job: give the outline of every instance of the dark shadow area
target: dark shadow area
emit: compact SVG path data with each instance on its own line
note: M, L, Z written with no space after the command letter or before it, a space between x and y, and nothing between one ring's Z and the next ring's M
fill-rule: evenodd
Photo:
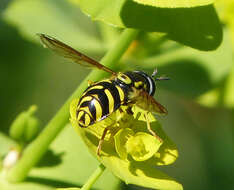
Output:
M0 5L0 12L5 10L11 2L13 0L1 0Z
M43 64L46 54L39 50L43 49L34 44L24 40L19 34L17 30L13 27L7 24L0 18L0 40L1 44L0 47L0 79L1 83L0 88L0 97L1 103L0 116L1 114L0 121L1 125L0 130L7 133L9 126L18 114L28 108L24 105L30 105L34 103L29 100L32 92L36 89L37 77L41 69L45 65Z
M158 168L154 167L148 165L143 162L137 162L133 160L128 163L130 163L129 168L129 172L130 170L131 174L137 177L138 176L136 172L139 170L141 170L144 174L146 176L150 178L165 179L165 180L170 179L172 179L169 176L158 170Z
M206 69L201 66L201 64L199 64L194 61L190 60L184 60L186 59L178 61L177 61L172 64L167 64L161 67L158 67L159 72L160 71L159 75L162 73L166 73L166 75L170 78L170 82L158 82L157 84L164 88L190 98L194 98L204 93L213 88L213 85L211 80L209 74Z
M52 167L58 165L62 163L62 157L64 156L65 152L63 152L55 154L52 150L48 150L41 160L40 161L36 166L37 167Z
M107 141L106 139L102 144L102 149L101 147L102 154L108 157L109 156L118 156L116 152L115 153L115 148L113 136ZM91 133L89 132L91 131L86 130L86 132L84 134L88 140L89 140L91 144L95 145L97 147L100 140L98 137Z
M200 139L201 150L204 156L204 167L207 172L207 181L210 188L214 190L225 189L234 189L234 183L233 179L234 173L234 155L233 146L234 145L230 144L232 137L231 133L231 129L233 126L229 124L229 119L233 117L229 109L219 106L213 108L209 108L202 106L185 102L186 110L188 111L190 118L194 121L196 121L194 125L191 129L195 131L196 129L199 133Z
M186 45L202 50L214 50L221 44L222 40L222 28L215 10L213 5L202 6L198 7L190 8L157 8L152 6L142 5L131 0L128 0L123 6L121 12L121 17L122 21L127 27L132 28L136 28L147 31L154 32L163 32L171 39Z

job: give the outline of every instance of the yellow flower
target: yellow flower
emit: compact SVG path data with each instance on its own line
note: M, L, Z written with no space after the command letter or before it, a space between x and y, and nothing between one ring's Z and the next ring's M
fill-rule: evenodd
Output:
M154 131L164 142L161 142L149 133L146 126L146 122L142 116L143 111L135 106L132 110L134 114L132 115L125 112L127 107L123 107L121 112L118 110L113 113L105 119L87 128L81 128L76 121L76 106L79 99L75 99L71 104L70 108L71 118L71 122L73 126L78 132L87 146L90 152L107 168L115 175L128 184L134 184L150 188L159 189L168 189L179 190L183 189L182 185L177 182L173 179L157 169L156 166L161 166L173 163L178 158L178 152L175 145L163 131L158 121L149 112L150 123L151 121L151 127ZM102 145L101 155L99 157L96 152L99 142L103 132L106 127L110 127Z

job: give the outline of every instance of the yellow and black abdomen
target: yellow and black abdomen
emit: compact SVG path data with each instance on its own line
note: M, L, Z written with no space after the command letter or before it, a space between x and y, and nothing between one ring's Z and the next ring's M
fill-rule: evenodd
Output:
M87 127L93 124L98 121L100 121L104 119L109 115L119 108L119 107L127 102L127 93L126 89L120 87L122 86L117 84L112 80L104 80L94 84L87 88L80 100L78 104L77 111L77 118L78 124L82 127Z

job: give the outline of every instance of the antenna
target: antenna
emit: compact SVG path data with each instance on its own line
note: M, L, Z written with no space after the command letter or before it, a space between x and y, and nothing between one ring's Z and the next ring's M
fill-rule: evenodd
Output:
M157 68L155 68L151 76L153 78L157 81L164 80L170 80L170 78L165 76L161 76L156 78L154 77L156 76L158 72Z

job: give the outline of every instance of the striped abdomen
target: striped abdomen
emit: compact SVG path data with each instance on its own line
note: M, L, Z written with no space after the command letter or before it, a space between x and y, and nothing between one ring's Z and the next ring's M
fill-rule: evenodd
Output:
M105 119L108 115L112 113L116 110L122 105L127 102L127 97L126 93L127 93L125 89L120 87L122 85L118 85L114 82L116 81L109 80L105 80L97 83L87 88L80 100L78 104L77 113L77 120L80 126L83 127L88 127L88 126L93 124L98 121Z

